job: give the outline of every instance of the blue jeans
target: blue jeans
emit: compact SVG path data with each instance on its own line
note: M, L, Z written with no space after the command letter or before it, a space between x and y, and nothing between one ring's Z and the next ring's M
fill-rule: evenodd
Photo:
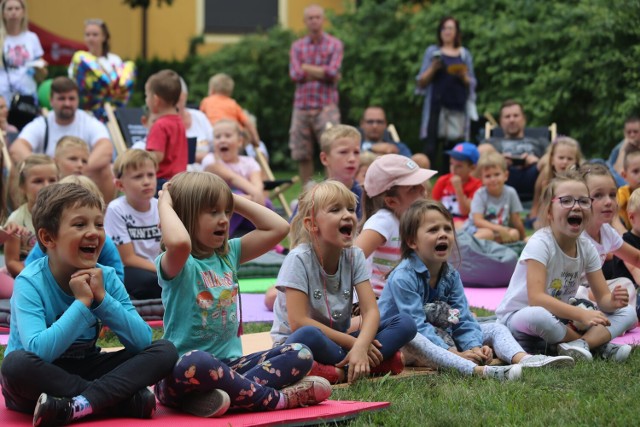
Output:
M324 335L319 328L311 326L304 326L291 334L285 342L285 344L297 342L306 345L312 352L314 360L322 364L331 365L335 365L345 358L349 350L340 346ZM380 350L384 360L391 358L400 348L412 340L418 331L414 321L407 315L403 314L399 314L380 322L377 333L375 337L382 345ZM359 330L350 334L356 338L359 334Z

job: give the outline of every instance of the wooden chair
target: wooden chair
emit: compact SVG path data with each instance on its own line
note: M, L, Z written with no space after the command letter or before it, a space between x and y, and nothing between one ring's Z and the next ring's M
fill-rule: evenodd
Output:
M554 141L557 136L557 126L555 122L553 122L547 127L525 127L525 136L536 138L546 138L549 142ZM487 121L485 125L485 139L487 140L493 137L503 137L504 134L501 128L495 124L491 123L491 121Z

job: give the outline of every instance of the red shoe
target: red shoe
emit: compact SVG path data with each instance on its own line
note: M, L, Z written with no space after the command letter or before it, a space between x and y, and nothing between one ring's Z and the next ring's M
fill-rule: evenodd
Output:
M371 369L371 374L374 375L386 374L390 372L392 375L396 375L402 372L404 368L404 357L401 351L397 351L390 359L384 360L381 364L376 367Z
M332 365L328 365L317 363L319 362L314 361L311 369L307 375L310 376L318 376L326 379L332 384L336 384L340 382L340 376L338 372L336 367Z

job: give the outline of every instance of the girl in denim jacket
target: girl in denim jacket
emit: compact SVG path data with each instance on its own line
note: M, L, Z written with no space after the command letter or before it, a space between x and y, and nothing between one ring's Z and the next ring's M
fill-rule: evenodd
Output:
M440 368L454 368L464 374L495 378L501 380L514 380L521 377L522 367L563 366L574 366L573 358L566 356L553 357L527 354L504 326L496 323L478 323L470 311L459 274L447 261L455 242L453 217L441 203L430 200L420 200L413 203L401 219L400 229L402 261L391 273L379 301L379 306L382 319L401 313L409 314L416 323L418 334L403 350L407 364ZM425 321L424 304L436 301L445 302L460 313L459 322L446 330L455 344L450 346L436 332L435 327ZM508 364L504 366L490 365L494 357L494 350L498 359Z

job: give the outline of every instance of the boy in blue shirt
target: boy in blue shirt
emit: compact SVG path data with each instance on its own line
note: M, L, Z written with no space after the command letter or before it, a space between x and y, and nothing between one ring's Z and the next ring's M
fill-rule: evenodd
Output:
M16 279L11 304L11 330L2 367L2 391L8 409L35 414L33 424L41 427L63 425L92 414L109 412L113 416L151 418L155 410L155 396L146 388L170 373L177 359L176 347L167 341L151 342L151 330L135 310L122 283L112 268L96 264L105 240L103 225L104 204L98 196L78 184L55 184L39 192L32 214L39 245L47 255L26 267ZM119 338L125 349L117 352L101 353L96 341L103 324L109 327Z

